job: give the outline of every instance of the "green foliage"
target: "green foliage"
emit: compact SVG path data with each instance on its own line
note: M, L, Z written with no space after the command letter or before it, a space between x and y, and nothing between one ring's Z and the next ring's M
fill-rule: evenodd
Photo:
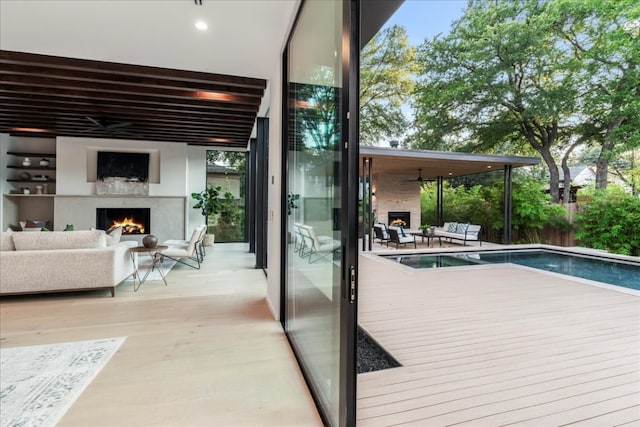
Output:
M552 201L559 201L558 160L579 146L589 144L599 146L597 182L606 185L608 164L621 152L640 146L640 28L640 4L635 0L471 0L461 19L454 23L449 34L428 40L418 49L420 76L416 92L416 134L412 142L414 147L440 150L530 154L531 149L540 154L548 169Z
M414 88L413 74L416 70L415 59L415 49L409 43L405 28L395 25L377 34L361 51L360 78L360 143L364 145L375 145L383 139L399 138L406 130L409 124L402 111L401 107L409 98Z
M600 249L619 254L640 256L640 198L626 193L620 187L610 185L606 190L580 190L579 195L586 197L587 201L579 203L579 209L575 219L576 238L582 246Z
M483 185L479 184L468 188L462 185L454 187L445 182L443 189L444 218L446 222L464 222L482 225L483 231L483 238L488 241L501 242L504 224L504 184L502 180L494 180ZM568 228L565 211L561 205L551 203L548 195L543 192L543 186L542 181L520 175L514 175L512 186L512 227L514 231L514 240L518 243L541 243L541 232L546 225L562 229ZM431 183L425 185L421 193L422 203L422 223L436 225L436 185Z
M205 224L209 225L209 218L220 213L222 210L223 205L220 196L223 189L219 186L206 185L208 186L200 193L192 193L191 196L196 202L193 207L195 209L200 209L202 214L205 218Z

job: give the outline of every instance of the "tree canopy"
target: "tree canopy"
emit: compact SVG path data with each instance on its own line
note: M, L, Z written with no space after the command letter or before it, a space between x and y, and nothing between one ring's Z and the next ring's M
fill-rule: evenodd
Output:
M416 148L530 154L536 152L541 156L549 171L550 193L553 201L559 201L559 182L558 159L566 158L576 147L596 143L602 147L602 159L609 161L614 153L638 145L638 52L640 44L634 35L634 19L638 19L640 6L634 0L608 1L588 0L471 0L463 16L454 23L449 34L428 40L418 48L419 79L415 99L417 133L412 144Z
M410 45L406 31L402 26L394 25L378 33L361 51L360 82L360 143L364 145L375 145L383 139L398 138L405 133L411 122L403 115L402 106L408 102L414 88L414 73L416 69L415 58L415 48Z

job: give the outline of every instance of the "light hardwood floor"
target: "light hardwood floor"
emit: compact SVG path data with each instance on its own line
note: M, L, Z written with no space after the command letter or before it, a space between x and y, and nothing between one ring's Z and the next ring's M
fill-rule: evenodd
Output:
M571 424L597 426L640 426L640 297L515 267L503 266L412 270L369 254L360 256L359 323L401 363L402 367L358 375L358 426L416 425L427 426L469 425L477 427L511 425L539 427Z
M266 279L263 272L252 268L255 259L244 244L217 244L210 251L200 272L181 265L173 268L167 277L168 287L160 281L149 281L134 293L130 283L120 284L113 299L108 291L0 298L0 344L3 348L122 336L128 337L122 347L61 420L59 426L316 426L322 424L279 323L274 321L265 301Z

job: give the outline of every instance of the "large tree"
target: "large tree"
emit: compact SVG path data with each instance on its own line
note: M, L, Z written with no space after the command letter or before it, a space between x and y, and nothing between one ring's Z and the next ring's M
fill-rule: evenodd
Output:
M581 88L580 103L581 137L600 147L596 165L596 188L606 188L609 168L621 153L640 146L640 3L636 0L603 1L599 0L555 0L550 3L549 13L558 25L560 34L569 45L576 63L576 77Z
M415 49L410 45L405 29L397 24L378 33L361 51L360 82L360 143L366 145L375 145L384 139L401 138L409 126L409 122L403 113L402 108L408 101L414 88L415 56Z
M556 203L559 199L559 174L554 152L565 134L564 129L575 107L577 91L574 79L573 63L566 49L558 43L553 30L554 24L545 12L547 4L540 0L472 0L469 4L462 18L456 22L448 35L427 41L419 48L418 55L421 71L416 108L416 120L419 130L416 145L421 148L441 149L445 147L467 151L491 151L504 144L523 152L532 149L539 153L549 169L551 198Z

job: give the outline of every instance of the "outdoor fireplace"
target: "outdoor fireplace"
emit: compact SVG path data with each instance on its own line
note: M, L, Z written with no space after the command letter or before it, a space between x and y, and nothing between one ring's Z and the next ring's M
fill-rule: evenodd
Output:
M122 225L123 234L133 235L140 234L150 234L150 208L96 208L96 228L104 230L108 232L117 227Z
M400 225L404 228L409 229L411 224L410 223L410 216L411 216L409 211L396 211L394 212L388 212L388 225Z

